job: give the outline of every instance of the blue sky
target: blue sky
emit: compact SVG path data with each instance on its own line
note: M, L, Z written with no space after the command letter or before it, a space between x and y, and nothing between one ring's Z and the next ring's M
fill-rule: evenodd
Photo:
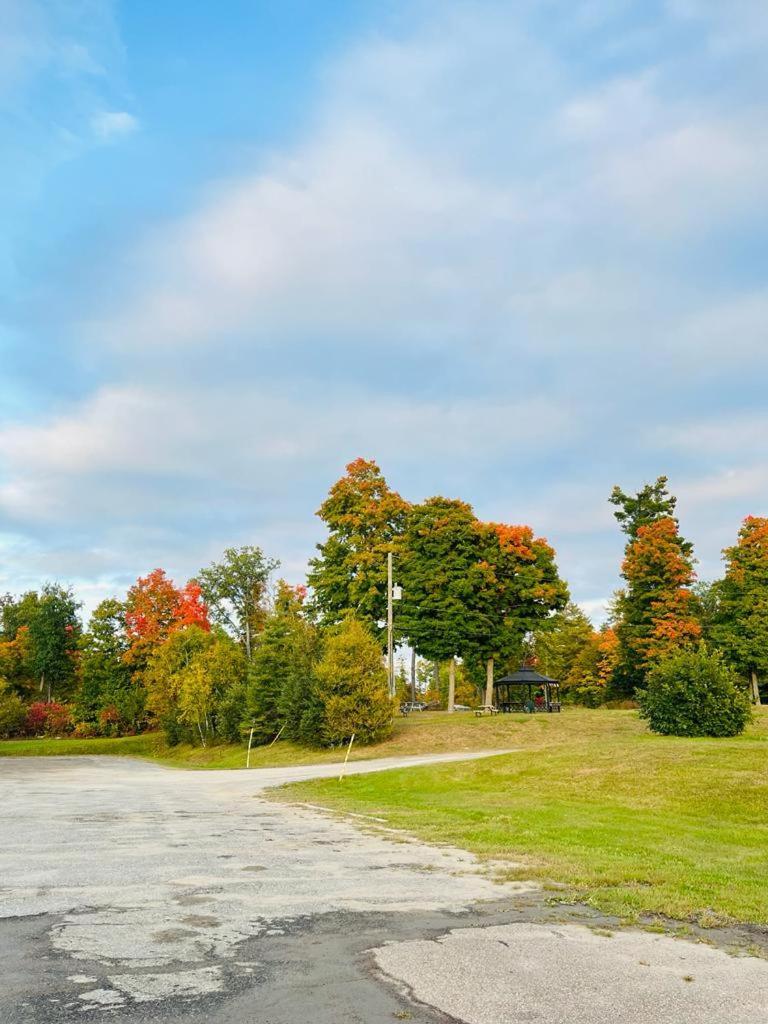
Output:
M702 577L712 578L744 515L767 513L768 361L768 8L757 0L522 0L518 2L246 0L218 4L93 0L0 0L0 219L0 590L19 591L55 577L73 583L88 607L159 564L181 581L231 544L259 543L298 581L321 530L313 513L346 462L359 455L377 458L392 485L413 500L436 493L465 498L482 518L530 523L554 544L575 598L597 618L617 584L622 542L606 500L614 482L630 489L668 473L686 535L695 542Z

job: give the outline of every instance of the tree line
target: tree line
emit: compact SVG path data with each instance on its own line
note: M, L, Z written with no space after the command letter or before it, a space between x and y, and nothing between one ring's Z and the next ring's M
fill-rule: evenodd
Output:
M591 705L633 698L658 663L678 652L709 644L745 679L756 702L768 660L768 520L748 516L733 547L725 550L725 576L712 584L696 584L692 545L682 537L665 477L631 495L615 487L610 499L626 539L622 588L614 598L608 624L598 631L571 601L551 546L528 526L480 521L466 502L437 496L413 505L389 487L376 462L360 459L351 462L318 511L328 533L310 564L306 587L273 580L280 564L255 546L234 548L179 586L160 568L137 580L124 597L101 601L84 630L72 588L50 583L37 592L0 598L0 735L37 734L118 735L161 727L170 742L236 741L252 729L256 743L278 736L313 744L340 744L354 732L363 742L384 738L391 728L393 710L382 660L387 601L387 556L391 551L403 594L395 618L396 641L410 646L418 659L420 687L450 706L458 694L468 701L492 703L494 674L527 659L562 682L567 698Z

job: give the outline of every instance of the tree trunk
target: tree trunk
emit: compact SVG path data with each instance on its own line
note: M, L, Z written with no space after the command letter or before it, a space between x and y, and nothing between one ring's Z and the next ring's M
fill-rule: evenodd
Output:
M416 679L416 654L415 650L411 650L411 669L410 676L411 700L415 702L417 698Z
M751 696L753 704L757 705L761 705L761 699L757 674L754 669L750 671L751 691Z
M487 658L486 667L486 683L484 704L487 706L493 705L494 663L494 657Z
M252 660L251 659L251 636L250 623L246 612L245 623L245 639L246 653L248 661Z
M449 678L448 701L447 711L452 713L454 711L455 697L455 671L456 665L455 658L451 657L449 664Z

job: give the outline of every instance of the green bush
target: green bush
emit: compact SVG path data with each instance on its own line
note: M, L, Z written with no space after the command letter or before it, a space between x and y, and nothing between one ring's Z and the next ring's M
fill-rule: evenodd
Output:
M646 688L637 691L641 717L646 718L652 731L665 735L726 737L740 734L750 720L751 712L748 694L740 685L737 675L723 660L719 653L708 651L703 644L696 648L682 650L663 659L651 669L646 678Z
M22 700L17 694L13 693L4 679L0 677L0 738L5 738L17 735L22 732L26 719L26 708Z

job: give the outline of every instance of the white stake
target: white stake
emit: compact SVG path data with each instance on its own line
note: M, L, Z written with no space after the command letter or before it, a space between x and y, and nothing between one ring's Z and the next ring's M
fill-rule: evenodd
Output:
M246 768L250 768L250 755L254 730L253 725L250 730L247 755Z
M279 738L281 734L285 727L285 723L284 723L278 732L269 745L270 748Z
M346 767L354 740L355 734L353 733L350 740L345 758L343 763L341 772L339 778L340 783L343 779Z

